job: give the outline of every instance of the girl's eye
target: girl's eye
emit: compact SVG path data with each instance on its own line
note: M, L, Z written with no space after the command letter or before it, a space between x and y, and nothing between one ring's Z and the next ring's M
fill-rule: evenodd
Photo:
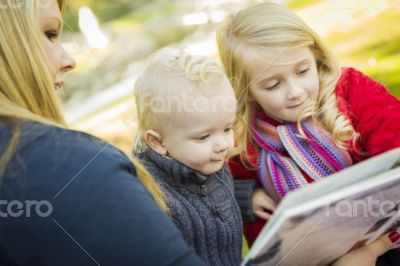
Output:
M203 141L207 139L210 135L208 134L206 135L204 135L198 138L199 141Z
M50 31L46 31L45 34L47 38L51 41L58 38L58 34L57 31L51 30Z
M226 133L230 132L232 130L231 126L230 128L227 128L223 131Z
M269 91L274 89L278 87L280 83L281 82L278 82L273 85L266 88L266 90L268 90Z
M302 70L296 73L299 75L302 75L308 72L309 70L309 68L307 68Z

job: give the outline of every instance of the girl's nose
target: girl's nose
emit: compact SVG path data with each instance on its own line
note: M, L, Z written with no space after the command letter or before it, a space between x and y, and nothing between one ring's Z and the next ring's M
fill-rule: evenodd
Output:
M288 82L288 90L287 97L289 100L293 100L298 98L303 95L304 91L303 87L298 82L291 80L293 81Z

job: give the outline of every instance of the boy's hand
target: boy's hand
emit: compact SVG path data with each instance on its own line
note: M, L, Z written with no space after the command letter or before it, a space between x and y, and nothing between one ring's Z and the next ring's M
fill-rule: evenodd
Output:
M265 190L263 189L265 188L256 188L254 192L252 198L252 210L255 215L256 216L262 219L267 220L271 217L272 213L275 209L275 204L271 198L267 195Z

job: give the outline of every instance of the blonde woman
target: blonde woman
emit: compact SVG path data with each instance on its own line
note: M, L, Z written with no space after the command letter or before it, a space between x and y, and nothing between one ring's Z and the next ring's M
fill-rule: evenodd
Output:
M23 1L0 1L0 166L1 176L0 199L0 265L196 265L204 264L185 243L179 232L161 208L166 209L160 189L143 168L133 164L129 158L116 148L87 134L68 130L55 95L55 89L63 86L63 74L75 67L75 62L64 50L60 44L63 11L65 6L64 0L27 0Z
M249 7L226 19L217 34L219 54L238 101L237 118L235 128L236 156L230 160L229 165L235 179L256 179L260 185L253 194L253 203L252 208L255 215L261 219L245 224L245 233L249 244L253 242L278 203L288 192L308 185L364 159L400 146L400 135L396 133L400 131L400 102L381 85L353 68L339 69L335 59L316 34L296 15L281 5L270 2L264 2Z
M74 68L74 62L59 44L61 14L65 6L64 0L26 0L22 1L0 1L0 165L1 169L0 198L0 265L7 265L199 265L203 265L192 250L186 246L180 234L160 208L165 206L157 186L141 167L136 166L117 149L88 135L67 129L53 90L63 84L63 73ZM368 255L371 261L380 253L391 246L388 238L383 238L365 250L358 250L359 254L348 254L340 260L347 265ZM137 173L144 186L139 182Z

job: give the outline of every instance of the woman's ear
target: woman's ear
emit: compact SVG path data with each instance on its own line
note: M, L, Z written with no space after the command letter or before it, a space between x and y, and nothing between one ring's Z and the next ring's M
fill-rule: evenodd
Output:
M144 135L144 139L145 139L147 145L152 149L159 154L163 156L167 155L167 150L164 145L163 142L162 138L160 134L153 130L147 130Z

